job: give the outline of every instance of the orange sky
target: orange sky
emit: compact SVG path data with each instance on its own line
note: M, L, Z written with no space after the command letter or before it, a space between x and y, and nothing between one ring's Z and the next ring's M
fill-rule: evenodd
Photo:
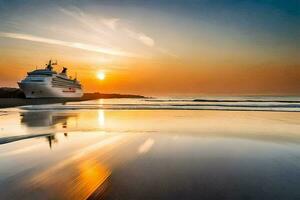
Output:
M74 77L76 71L79 80L83 83L86 92L91 92L96 91L108 93L133 93L147 95L187 95L207 94L211 95L264 94L296 94L300 89L300 70L299 66L271 66L265 65L254 67L232 67L226 66L219 67L215 66L211 68L205 67L192 67L188 70L185 69L191 66L185 66L185 63L169 62L171 63L145 61L136 59L120 61L123 66L112 65L113 67L98 66L88 61L77 61L76 56L71 61L72 57L65 59L58 59L60 66L69 66L69 75ZM45 63L47 58L37 58L34 61L27 57L10 56L0 61L1 75L0 86L7 86L16 87L16 81L22 79L27 71L35 69L35 66L41 66ZM95 74L99 71L103 71L106 75L105 80L99 80ZM59 71L61 67L54 67ZM58 54L55 58L60 58Z
M264 10L259 10L259 5L255 5L260 18L255 18L240 8L240 17L244 17L245 21L239 20L230 7L224 6L222 14L213 14L207 13L203 17L196 12L191 14L183 11L173 13L162 10L151 8L146 9L142 6L94 5L64 5L48 2L48 4L1 7L3 15L0 19L0 86L17 87L16 82L22 79L28 71L41 67L50 59L58 60L59 66L55 68L58 72L62 66L67 66L69 70L69 75L73 76L77 71L78 78L82 83L86 92L98 91L108 93L132 93L146 95L181 95L185 96L194 95L205 95L286 94L299 94L300 88L300 70L299 47L296 41L290 41L295 35L288 36L294 32L281 32L279 23L284 13L277 15L264 16ZM106 75L105 81L97 79L98 71L103 71ZM264 23L275 23L267 31ZM293 21L289 20L291 24L285 24L293 31ZM254 27L246 27L247 23L253 22ZM226 21L230 16L232 21ZM7 7L15 12L10 12Z

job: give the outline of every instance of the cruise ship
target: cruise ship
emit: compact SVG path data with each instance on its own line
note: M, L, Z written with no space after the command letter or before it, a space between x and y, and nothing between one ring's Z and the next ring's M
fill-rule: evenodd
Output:
M59 73L53 70L53 65L57 65L50 60L44 69L37 69L33 71L27 73L27 76L22 81L18 82L19 87L25 94L26 98L77 98L82 97L83 93L82 85L80 83L77 78L73 79L67 76L67 68L63 67L62 71Z

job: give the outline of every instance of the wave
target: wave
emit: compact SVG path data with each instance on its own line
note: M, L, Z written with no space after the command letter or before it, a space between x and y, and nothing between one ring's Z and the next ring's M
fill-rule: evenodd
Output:
M300 103L300 100L218 100L202 99L195 99L192 101L197 102L232 102L230 103L237 102L249 102L253 103L257 102L257 103L261 102L272 103Z
M255 103L261 103L259 102L266 103L300 103L300 97L296 97L298 98L295 100L281 99L281 100L277 98L278 99L147 99L143 101L152 102L215 102L234 103L242 102Z
M253 111L277 111L296 112L300 112L300 99L297 97L288 97L258 98L254 99L254 98L237 97L235 98L207 98L185 99L155 99L127 100L118 101L108 100L102 101L100 102L95 100L80 102L71 102L64 104L56 104L40 105L24 106L20 109L31 110L76 110L83 109L87 110L92 109L119 110L230 110Z
M239 105L229 104L231 105L225 104L201 104L203 105L195 104L184 104L177 105L179 104L159 105L138 105L140 104L132 105L134 104L128 105L118 105L115 104L113 105L60 105L25 106L21 109L34 111L35 110L53 111L54 110L89 110L93 109L114 110L224 110L231 111L229 110L236 111L269 111L300 112L300 104L294 105L296 104L276 105Z

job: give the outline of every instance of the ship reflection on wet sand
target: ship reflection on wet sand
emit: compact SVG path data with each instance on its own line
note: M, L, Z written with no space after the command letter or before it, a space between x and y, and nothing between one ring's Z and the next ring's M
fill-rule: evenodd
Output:
M0 199L187 199L296 199L300 194L298 188L300 181L300 162L298 158L300 151L300 136L299 132L300 122L300 113L270 112L168 110L55 110L43 110L17 109L12 111L8 110L5 116L0 116L1 134L6 136L1 137L0 154ZM5 143L3 138L11 138L20 137Z
M21 124L23 124L28 127L32 128L45 127L49 128L50 127L57 126L55 125L61 126L62 129L66 129L68 125L68 119L71 118L77 118L78 114L74 113L55 113L48 111L44 111L46 112L35 112L37 113L29 112L25 112L21 113ZM51 148L53 143L57 143L59 141L58 140L55 135L55 132L51 133L48 134L50 135L45 136L49 144L50 149ZM66 131L63 135L67 138L68 134Z

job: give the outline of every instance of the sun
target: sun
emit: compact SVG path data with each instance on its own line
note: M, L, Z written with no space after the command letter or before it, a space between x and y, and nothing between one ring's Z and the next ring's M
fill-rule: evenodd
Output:
M98 73L97 71L97 78L100 80L104 80L105 78L105 73L103 71L99 71Z

